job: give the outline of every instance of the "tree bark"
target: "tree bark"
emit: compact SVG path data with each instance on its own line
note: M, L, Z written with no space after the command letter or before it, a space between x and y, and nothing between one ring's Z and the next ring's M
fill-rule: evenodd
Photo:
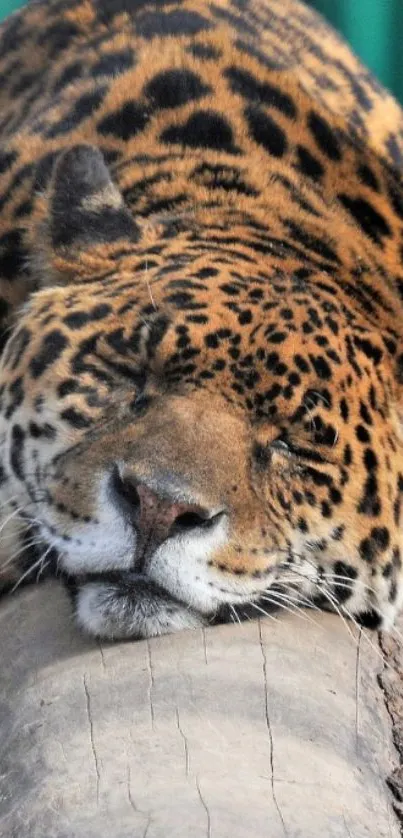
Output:
M57 583L49 583L4 601L0 613L2 653L0 728L0 835L9 838L317 838L395 838L402 834L387 780L399 763L392 739L392 721L382 684L383 657L376 634L359 633L336 617L314 612L167 636L147 641L104 645L80 635L72 620L67 598Z

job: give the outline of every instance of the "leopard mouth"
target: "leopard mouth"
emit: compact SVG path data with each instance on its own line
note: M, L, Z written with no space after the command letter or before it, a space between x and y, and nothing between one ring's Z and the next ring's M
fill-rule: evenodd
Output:
M79 625L88 633L99 638L114 640L125 640L142 639L186 629L202 628L208 626L249 620L258 616L255 604L247 601L236 606L236 618L234 605L220 603L209 613L202 613L174 595L145 575L130 571L113 571L106 573L88 573L72 577L63 574L73 602L74 608ZM267 613L267 605L265 611L258 609L261 613Z

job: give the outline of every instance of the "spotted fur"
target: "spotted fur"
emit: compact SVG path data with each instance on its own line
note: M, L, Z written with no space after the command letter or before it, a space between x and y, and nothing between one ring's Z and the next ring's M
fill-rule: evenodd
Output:
M79 622L90 632L107 637L146 636L258 611L270 602L290 606L318 604L384 627L391 625L402 603L403 395L402 307L403 303L403 122L401 109L319 16L294 0L38 0L10 18L0 31L0 313L2 321L0 412L2 525L0 559L4 590L58 570L69 584Z

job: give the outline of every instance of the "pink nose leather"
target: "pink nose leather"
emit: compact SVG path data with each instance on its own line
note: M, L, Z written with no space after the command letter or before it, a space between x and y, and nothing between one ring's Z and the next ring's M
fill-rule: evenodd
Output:
M203 517L203 511L199 506L183 503L176 503L164 498L160 497L143 484L138 484L136 487L140 502L140 507L139 516L137 524L141 538L147 541L151 538L154 543L162 543L169 535L173 525L182 515L189 513L199 516L202 521Z

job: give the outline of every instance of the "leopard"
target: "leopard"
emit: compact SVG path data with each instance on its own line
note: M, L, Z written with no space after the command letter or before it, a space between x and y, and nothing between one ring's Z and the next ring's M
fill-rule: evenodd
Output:
M33 0L2 23L0 30L0 510L0 579L3 594L54 576L67 587L77 625L90 636L114 640L138 639L281 611L320 608L372 628L391 629L403 604L403 184L403 114L399 105L319 14L299 0Z

